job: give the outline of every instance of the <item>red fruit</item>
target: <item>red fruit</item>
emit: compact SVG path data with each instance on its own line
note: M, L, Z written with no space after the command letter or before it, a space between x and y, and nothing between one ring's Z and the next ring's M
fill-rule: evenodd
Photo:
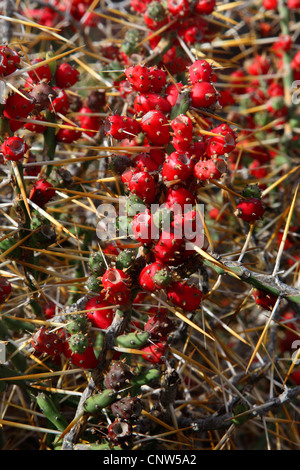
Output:
M144 13L146 11L147 5L153 0L131 0L130 4L131 8L133 8L136 12L140 13Z
M152 110L158 110L165 114L169 113L171 109L171 105L167 99L156 93L148 92L137 95L134 102L134 108L137 113L146 113Z
M51 71L51 70L48 64L45 64L41 66L29 71L28 73L30 78L33 83L37 83L43 80L47 81L45 82L50 82L52 76ZM36 58L31 61L31 65L34 65L43 61L44 59L40 58Z
M214 10L216 4L216 0L197 0L195 5L194 9L196 13L208 15L212 13Z
M188 15L190 11L190 4L188 0L167 0L167 9L170 15L176 17L184 17Z
M6 46L2 45L1 47L0 45L0 53L6 56L7 62L6 68L3 75L7 76L14 72L17 68L20 63L20 57L18 53L12 49ZM3 62L6 64L6 61Z
M152 1L148 6L143 16L143 19L148 28L154 31L161 28L163 26L168 22L168 17L165 9L161 2L156 1Z
M205 150L206 154L210 157L216 156L220 156L229 153L234 150L236 146L235 135L232 129L226 124L222 124L210 130L215 134L222 134L218 136L209 136L205 141Z
M147 204L153 203L156 197L156 185L155 180L148 172L144 171L140 171L132 175L131 179L128 184L129 191L135 194L143 200Z
M37 352L44 353L50 356L56 356L62 353L64 349L64 345L62 340L57 333L51 332L45 327L42 327L32 336L31 343L34 348Z
M126 275L124 271L114 268L110 268L105 271L105 272L102 278L102 283L104 288L106 292L110 293L111 295L115 295L124 291L127 290L129 278L127 274Z
M24 124L24 128L34 133L44 133L47 128L48 127L41 124L37 124L32 122L27 122ZM42 115L36 115L35 117L34 115L34 120L39 121L46 121L45 117Z
M159 168L159 164L152 158L151 158L150 154L146 153L139 153L134 159L134 167L141 171L145 171L155 176L156 175Z
M149 90L155 93L161 93L162 90L166 83L167 76L165 71L156 67L157 66L153 66L149 68L149 79L150 81L149 86Z
M246 222L251 223L255 222L257 220L262 218L264 214L265 210L262 203L260 199L254 198L247 198L249 199L242 200L237 206L237 208L235 214L236 215Z
M160 166L164 161L165 157L165 151L161 149L152 149L150 146L149 154L152 159Z
M194 194L192 192L181 186L176 185L169 188L166 193L165 200L165 204L170 208L174 208L175 204L176 205L180 206L184 211L185 206L190 208L190 205L194 205L196 201Z
M126 116L116 115L109 116L106 120L104 124L104 133L118 140L122 140L127 138L131 139L137 136L140 132L140 126L139 122Z
M192 106L198 108L207 108L211 106L215 103L217 98L216 91L213 85L209 82L200 82L192 85L190 94L190 98Z
M80 367L86 369L93 369L97 367L98 361L95 355L94 350L92 345L91 345L82 353L73 353L70 349L68 344L68 340L64 344L64 353L67 358L70 358L71 362L77 367Z
M55 315L56 310L56 306L55 306L54 302L50 301L50 302L44 305L43 306L43 311L46 318L49 319L53 318Z
M293 370L290 375L290 379L297 385L300 385L300 370Z
M12 288L10 282L5 278L1 276L0 279L0 304L3 304L10 294L12 290Z
M257 55L253 60L249 66L247 70L249 74L254 75L265 75L269 71L270 65L268 58L262 55Z
M202 293L200 290L193 286L188 285L178 281L179 282L174 282L169 286L167 288L167 295L170 301L177 306L187 311L192 311L197 309L201 303Z
M211 77L212 71L212 69L209 63L205 60L197 60L189 67L188 72L190 81L194 84L202 81L209 82Z
M106 297L107 301L111 303L113 305L119 305L121 306L126 304L130 301L131 297L131 291L129 287L126 287L126 289L124 291L113 294L109 292L107 292Z
M224 219L224 215L225 214L221 213L220 209L216 208L213 208L209 213L209 217L213 220L220 220Z
M3 113L5 117L9 119L16 120L27 117L34 109L35 105L35 100L31 98L27 92L23 90L18 90L23 94L14 93L7 98L4 107Z
M164 362L164 355L167 349L167 344L162 342L159 342L145 346L140 349L142 356L145 360L154 364L159 364Z
M262 179L266 177L268 173L268 169L261 165L263 164L257 159L254 159L249 166L249 172L254 178L258 179Z
M235 101L230 90L223 89L225 90L219 90L219 95L218 99L219 103L222 107L231 106L235 105Z
M69 109L70 104L69 101L68 96L65 91L57 87L53 87L53 89L57 94L56 98L52 100L52 103L50 107L50 110L56 113L60 113L64 115L66 114Z
M135 215L133 218L131 225L135 239L139 242L146 245L151 244L156 237L155 232L154 234L155 229L155 225L154 225L152 216L148 208L146 211Z
M5 54L1 52L0 53L0 75L5 75L7 68L8 64L8 60Z
M37 165L27 166L29 167L24 167L24 176L38 176L41 170L41 166ZM34 155L30 153L29 152L29 156L26 162L27 163L32 163L36 162L36 159Z
M177 153L186 153L188 150L190 146L190 140L187 138L182 138L178 136L174 135L172 139L172 144L174 148Z
M191 119L187 116L183 114L179 114L177 117L172 120L170 124L172 129L175 134L176 137L189 139L190 141L192 140L193 132L193 124Z
M300 7L300 1L298 0L288 0L287 4L288 8L295 9L299 9Z
M150 264L144 267L141 272L139 278L139 282L142 288L147 291L153 292L162 288L164 283L162 278L165 277L167 283L170 277L170 273L168 267L162 263L158 261L155 262ZM153 277L158 273L160 273L162 282L158 283Z
M181 83L172 83L165 89L166 98L170 103L172 107L176 105L178 100L179 100L180 95L180 91L183 86L183 84Z
M53 185L46 180L45 179L41 179L36 182L31 191L29 197L30 200L41 207L43 206L51 200L55 195L55 190L53 187Z
M133 176L139 172L139 170L135 168L130 168L126 170L121 174L121 180L123 184L127 187L128 187L129 183L131 180Z
M263 7L267 10L272 10L277 8L278 4L278 0L263 0Z
M194 165L192 161L186 154L182 153L172 152L166 159L163 165L161 173L164 182L169 182L177 180L178 181L184 181L188 179L191 175L193 170Z
M149 71L147 67L146 66L138 65L134 65L136 66L131 66L126 69L125 71L125 75L127 79L131 84L135 91L143 92L143 93L148 91L150 86Z
M272 310L276 302L278 297L267 292L258 289L254 289L253 291L253 295L255 299L257 305L261 306L263 309L268 310Z
M75 126L74 125L74 129L69 129L61 128L56 135L56 139L58 142L71 143L77 140L81 137L82 133L82 131L77 130Z
M202 161L197 162L194 167L194 177L201 181L205 181L213 179L220 179L223 174L226 173L227 165L225 161L221 158L213 158L215 159L210 159Z
M55 72L55 79L57 87L62 89L69 88L75 84L79 79L80 74L78 70L68 63L61 63L57 68Z
M162 312L158 312L158 313L149 318L147 322L144 327L144 330L150 333L151 339L157 340L162 341L160 340L166 339L167 335L172 332L175 328L175 324L166 314Z
M145 114L142 118L140 123L142 131L146 136L151 143L155 145L164 145L168 144L170 140L169 125L168 121L165 115L160 111L156 110L152 110Z
M87 310L86 314L88 318L95 327L102 329L107 329L111 324L113 320L115 310L113 309L111 305L108 301L104 299L104 295L100 294L89 299L86 304L85 310Z
M25 154L29 148L25 141L21 137L13 136L14 137L10 137L6 140L5 140L1 146L1 151L6 160L14 161L18 161L23 158Z
M232 82L231 80L232 86L232 91L237 94L242 94L246 92L245 81L242 79L245 77L245 73L243 72L244 71L239 69L232 72L231 76Z
M180 263L182 259L183 239L174 233L166 230L161 233L159 240L153 248L153 253L155 260L169 266L174 265Z
M94 137L99 130L100 128L101 122L97 116L89 115L93 114L93 110L86 106L84 106L79 109L79 113L76 118L78 122L78 124L81 128L85 129L84 133L91 137Z
M196 162L203 159L204 157L205 150L205 146L204 142L200 141L196 142L194 142L190 143L189 147L186 151L185 153L190 156L191 160L192 158L194 162Z

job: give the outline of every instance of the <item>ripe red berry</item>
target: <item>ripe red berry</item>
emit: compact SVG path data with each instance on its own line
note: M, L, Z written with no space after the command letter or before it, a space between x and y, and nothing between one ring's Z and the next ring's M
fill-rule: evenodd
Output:
M197 0L195 4L195 11L196 13L208 15L212 13L214 10L216 4L216 0Z
M9 119L16 120L23 118L25 118L34 110L35 106L35 101L27 92L23 90L18 90L21 92L19 93L16 92L8 96L5 103L3 113L5 117Z
M47 81L45 82L50 82L52 75L51 70L49 66L49 64L45 64L41 66L33 69L28 72L28 74L30 78L33 83L37 83L43 80ZM45 59L40 58L36 58L31 61L31 65L34 65L39 63L43 61Z
M146 92L149 90L150 82L149 75L149 71L147 67L146 66L138 65L134 65L136 66L132 66L128 67L125 71L125 75L127 79L131 84L134 89L135 90L141 92Z
M216 179L216 180L220 179L223 174L226 173L227 165L225 161L221 158L213 158L215 159L210 159L202 161L197 162L194 167L194 175L198 180L203 181L207 181L212 179Z
M144 267L141 272L139 278L139 282L142 288L149 292L153 292L160 289L166 285L168 285L171 279L171 276L168 267L162 263L158 261L150 264Z
M129 191L135 194L143 200L146 204L150 204L155 201L156 193L156 183L154 178L148 172L144 171L139 171L141 172L134 173L131 178L128 184Z
M75 84L79 79L80 74L78 70L74 67L68 63L61 63L57 68L55 72L55 79L57 87L62 89L69 88Z
M174 118L171 122L170 124L172 129L176 136L176 137L185 138L191 140L193 135L193 125L192 121L189 117L184 114L180 114Z
M91 321L92 325L98 328L103 329L107 329L111 324L113 320L115 311L107 300L105 300L103 293L93 297L88 300L85 307L87 317Z
M176 17L180 17L180 18L184 17L188 15L190 11L190 4L188 0L167 0L167 9L170 15Z
M190 98L192 106L198 108L207 108L211 106L216 102L217 98L216 90L210 82L202 82L198 82L192 85L190 94Z
M105 290L109 293L113 295L123 292L127 289L129 278L127 274L123 271L115 268L110 268L105 271L105 272L102 278L102 283Z
M5 55L7 60L7 64L4 73L3 71L4 76L8 76L16 70L20 63L20 56L17 52L10 48L6 46L2 45L1 47L0 45L0 53Z
M212 74L212 69L210 64L205 60L197 60L189 67L188 72L190 81L194 84L202 81L209 82Z
M0 278L0 305L7 299L10 294L12 290L11 284L10 283L7 279L2 276Z
M51 200L55 195L55 189L54 189L52 184L45 179L42 178L36 182L31 191L29 197L30 200L41 207L43 206Z
M190 205L194 205L196 201L196 199L193 193L187 189L182 186L179 185L173 186L168 189L165 195L165 204L170 208L174 208L175 204L181 207L184 212L185 206L189 209L190 209Z
M180 181L184 181L188 179L191 175L193 170L194 164L192 160L184 153L172 152L165 160L163 165L161 174L164 182Z
M50 332L46 327L42 327L32 336L31 343L32 345L37 352L44 353L50 356L55 356L59 355L63 352L64 348L63 341L56 332Z
M23 138L16 136L12 136L14 137L10 137L6 140L5 140L1 146L1 151L6 160L14 161L18 161L23 158L29 147L26 143Z
M168 100L159 94L151 92L145 92L147 93L142 93L136 96L134 103L134 108L137 113L146 113L152 110L158 110L165 114L169 113L171 109L171 106Z
M184 248L183 239L179 236L173 232L167 230L163 230L161 234L159 239L155 245L153 249L153 253L155 260L169 266L174 265L178 265L182 260L182 251Z
M277 296L274 295L270 293L263 291L259 289L254 289L253 291L253 295L255 299L256 304L262 307L263 309L268 310L272 310L277 300Z
M149 81L150 79L149 86L149 90L155 93L161 93L162 90L166 84L166 82L167 76L165 71L156 67L157 66L152 66L150 67L149 68Z
M5 75L5 73L7 69L8 64L8 60L5 54L1 52L0 53L0 75Z
M50 111L57 113L60 113L64 115L68 112L70 104L69 101L68 96L65 91L61 89L58 87L53 87L53 90L56 92L57 96L53 99L51 100Z
M97 116L93 116L93 111L90 107L86 106L82 106L79 110L78 112L78 116L76 118L78 122L78 124L82 129L86 129L83 132L89 136L91 137L95 137L96 133L100 130L101 122Z
M76 129L75 125L74 128L75 129L69 129L63 128L59 129L58 133L56 135L56 140L59 142L67 143L71 143L77 140L81 137L82 133L82 131Z
M168 144L170 140L169 125L168 121L165 115L160 111L156 110L152 110L145 114L142 118L140 123L142 131L153 145L164 145Z
M134 216L131 225L135 239L139 242L146 245L153 243L154 237L154 228L153 219L151 214L148 208L145 212L139 213Z
M88 346L86 350L82 353L73 353L69 347L68 341L64 341L64 350L63 352L66 357L70 359L73 365L86 369L93 369L97 367L98 361L95 355L94 350L92 345Z
M208 157L219 156L229 153L234 150L236 146L235 135L234 131L230 127L228 124L222 124L210 130L215 134L220 134L217 136L210 136L205 139L205 151Z
M246 222L251 223L255 222L257 220L262 218L264 214L265 210L261 200L257 198L247 198L249 199L242 200L237 206L237 208L235 214L236 215Z
M140 131L140 126L139 122L134 119L128 117L115 114L116 115L109 116L105 121L104 126L104 130L105 134L110 136L118 140L122 140L127 138L132 139L138 135Z
M43 312L46 318L49 319L53 318L55 315L56 310L56 306L54 302L51 301L44 305L43 306Z
M167 343L163 342L159 342L145 346L141 348L142 357L147 361L154 364L159 364L164 362L164 356L167 350Z
M201 302L202 296L202 292L198 289L196 287L185 284L179 281L173 283L167 287L167 296L171 302L184 310L189 311L196 310L199 306Z

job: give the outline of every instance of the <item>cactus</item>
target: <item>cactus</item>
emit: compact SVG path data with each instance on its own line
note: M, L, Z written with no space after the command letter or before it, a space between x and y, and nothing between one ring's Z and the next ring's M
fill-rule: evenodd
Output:
M43 392L38 394L36 399L38 405L47 419L60 431L64 431L68 424L66 419L59 411L54 401L50 396Z
M131 332L133 333L129 333L117 336L115 339L115 346L126 348L136 348L136 349L140 348L147 343L147 342L149 338L149 333L147 332Z
M107 388L101 393L94 395L90 397L84 402L83 407L84 411L87 413L92 414L96 414L100 412L105 408L109 406L115 401L117 396L117 392L113 389Z

